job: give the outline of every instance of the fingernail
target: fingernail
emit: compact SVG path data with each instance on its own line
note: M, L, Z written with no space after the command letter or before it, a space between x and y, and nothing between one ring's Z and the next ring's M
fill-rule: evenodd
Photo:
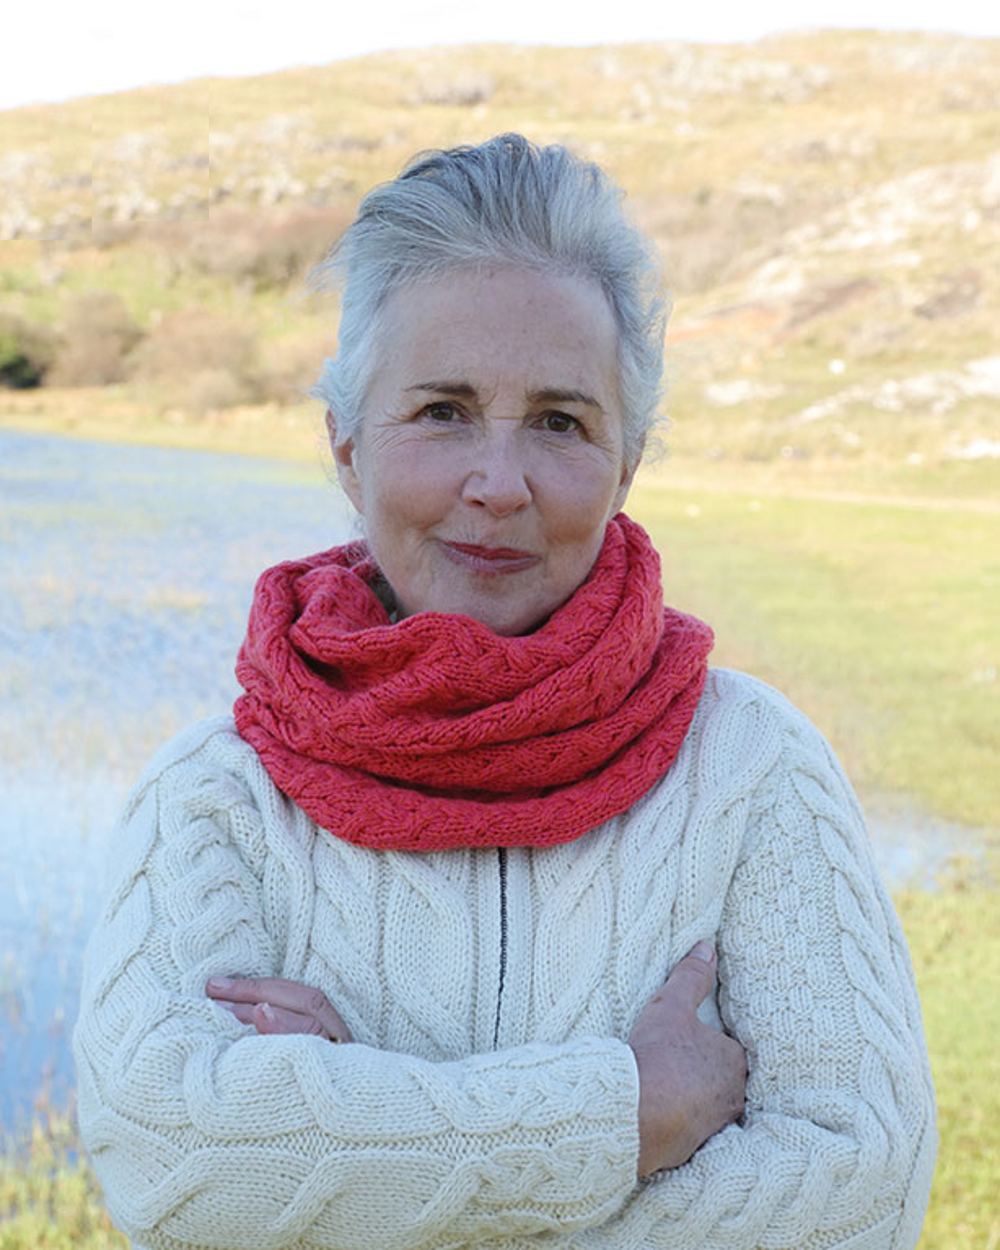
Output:
M700 940L692 949L691 954L695 957L707 963L711 963L714 957L714 950L712 944L705 940Z
M275 1014L271 1005L265 1002L265 1003L260 1004L261 1014L270 1022L275 1019Z
M226 977L220 977L212 976L208 982L208 986L215 990L226 990L232 988L234 984L233 979Z

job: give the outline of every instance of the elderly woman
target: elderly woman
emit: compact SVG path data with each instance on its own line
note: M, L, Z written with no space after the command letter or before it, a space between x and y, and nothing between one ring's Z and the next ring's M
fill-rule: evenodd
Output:
M230 716L199 724L162 749L133 791L117 837L112 888L88 948L76 1047L80 1127L116 1223L147 1250L410 1250L481 1245L629 1250L910 1250L919 1236L935 1151L933 1097L909 959L899 925L874 869L856 798L822 735L776 691L742 673L707 667L711 630L663 603L658 559L644 531L621 512L656 408L664 333L650 246L622 216L619 193L595 166L509 134L477 146L426 155L367 197L335 256L344 282L339 352L320 382L339 480L360 514L365 540L276 566L260 577L236 671L245 691Z

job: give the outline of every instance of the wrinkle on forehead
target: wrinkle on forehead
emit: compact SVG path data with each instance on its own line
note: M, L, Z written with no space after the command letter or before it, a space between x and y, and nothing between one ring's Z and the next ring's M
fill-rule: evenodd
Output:
M617 323L601 286L571 275L537 274L511 267L489 274L466 270L401 287L390 296L381 311L373 374L363 407L370 412L395 410L401 403L451 399L468 404L482 413L516 419L543 405L579 404L605 421L620 415Z

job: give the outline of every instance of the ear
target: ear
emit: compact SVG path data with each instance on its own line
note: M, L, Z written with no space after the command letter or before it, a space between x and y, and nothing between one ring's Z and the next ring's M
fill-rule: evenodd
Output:
M611 515L614 515L622 510L632 484L638 464L638 458L635 463L630 464L626 461L623 465L620 482L614 498Z
M357 447L354 438L348 438L338 442L338 429L336 419L331 409L327 408L325 419L333 458L340 485L358 512L363 514L361 486L356 464Z

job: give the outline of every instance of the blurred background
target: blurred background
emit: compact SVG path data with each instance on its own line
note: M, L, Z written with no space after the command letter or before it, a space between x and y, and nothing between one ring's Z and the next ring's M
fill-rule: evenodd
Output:
M716 7L616 4L603 13L563 4L384 3L370 13L321 15L305 5L179 1L162 13L110 0L80 6L42 3L8 17L0 93L0 866L0 1247L123 1247L76 1145L68 1035L75 1015L79 966L123 798L156 747L194 718L227 712L236 691L232 668L255 578L266 565L343 542L353 523L330 477L321 409L306 393L336 341L337 301L307 280L372 184L394 175L414 152L518 130L537 142L562 142L603 165L627 191L632 214L658 242L674 307L667 338L668 388L659 450L642 472L629 505L662 551L667 602L709 619L718 634L714 662L746 669L786 691L829 736L865 804L874 849L911 941L939 1095L942 1143L924 1250L997 1250L996 1188L1000 1180L1000 932L996 869L1000 810L1000 19L982 4Z

